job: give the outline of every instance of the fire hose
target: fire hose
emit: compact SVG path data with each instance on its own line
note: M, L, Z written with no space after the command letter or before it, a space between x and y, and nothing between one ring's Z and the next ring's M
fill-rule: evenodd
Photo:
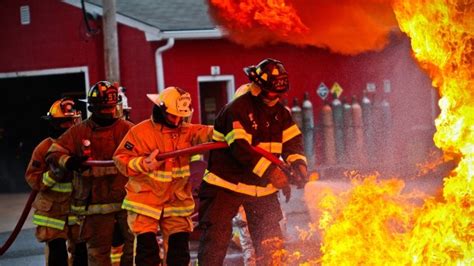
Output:
M169 158L186 155L197 154L203 153L210 150L217 149L227 148L228 146L226 142L214 142L210 143L206 143L187 148L159 154L156 157L157 160L163 160ZM33 190L30 194L26 204L25 205L21 215L14 229L6 241L0 248L0 256L5 253L14 241L22 228L31 209L32 204L38 192L37 190ZM271 153L259 147L252 147L254 151L263 156L283 170L288 176L294 176L294 174L289 166ZM115 165L113 160L89 160L83 163L88 166L113 166ZM287 198L288 202L290 192L289 187L283 189L283 192Z

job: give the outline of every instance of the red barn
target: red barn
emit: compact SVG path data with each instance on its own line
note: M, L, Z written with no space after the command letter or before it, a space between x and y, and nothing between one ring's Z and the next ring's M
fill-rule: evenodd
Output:
M342 96L350 99L354 94L359 100L368 83L376 86L376 98L381 98L384 81L390 84L391 92L387 94L393 113L393 135L404 141L402 145L397 145L397 160L410 160L413 148L430 146L429 139L434 129L433 120L437 112L435 101L437 97L428 78L419 68L411 56L409 39L401 34L394 34L388 46L380 52L368 52L355 56L347 56L332 53L328 50L314 47L299 47L283 44L247 48L228 40L216 26L207 12L207 3L200 1L178 0L146 0L136 1L116 0L120 73L120 84L127 88L128 104L132 107L131 118L135 123L149 117L152 105L146 97L146 93L155 93L168 85L178 86L190 91L194 101L194 122L211 123L214 116L223 105L230 100L236 88L248 80L241 69L246 65L257 64L262 58L271 57L281 60L289 72L291 88L287 96L291 103L294 97L301 99L307 91L314 106L314 114L317 119L323 102L316 94L316 90L322 81L330 88L336 81L344 90ZM5 0L0 3L0 21L2 26L0 48L0 90L4 93L0 125L1 157L0 190L17 190L22 188L22 171L34 146L43 138L40 116L45 114L54 100L65 95L82 99L89 87L97 81L104 79L104 57L101 0L87 0L83 11L80 0L66 0L61 2L56 0L31 1L23 0ZM428 136L428 145L420 145L419 140L425 141Z

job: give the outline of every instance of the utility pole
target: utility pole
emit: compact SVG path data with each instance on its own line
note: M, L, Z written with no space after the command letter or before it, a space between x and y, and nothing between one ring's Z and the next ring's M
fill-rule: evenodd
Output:
M106 80L113 82L120 82L119 52L118 47L117 22L116 24L116 0L103 0L103 25L104 47L104 54L105 76Z

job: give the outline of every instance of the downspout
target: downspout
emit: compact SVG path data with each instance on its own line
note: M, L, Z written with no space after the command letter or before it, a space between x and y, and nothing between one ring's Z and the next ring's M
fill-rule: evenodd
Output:
M163 62L162 53L167 50L171 49L174 45L175 40L173 39L175 38L168 38L166 44L160 47L158 47L155 53L156 70L158 93L164 90L164 73Z

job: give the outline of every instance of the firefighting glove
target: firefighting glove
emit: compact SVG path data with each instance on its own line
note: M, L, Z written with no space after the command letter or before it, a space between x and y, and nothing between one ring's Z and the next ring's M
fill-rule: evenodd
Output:
M82 164L89 158L88 156L84 156L72 155L67 160L65 164L65 168L71 171L83 172L84 171L91 168L90 167Z
M293 174L291 180L290 178L290 183L296 185L298 189L302 189L308 181L308 178L307 167L305 164L301 163L291 164L291 166Z
M161 162L160 162L156 160L156 156L158 155L159 151L160 150L156 149L144 159L142 161L142 166L144 171L147 172L151 172L159 168Z
M284 187L288 186L288 178L286 174L278 167L274 165L271 165L267 171L267 176L266 176L270 181L273 186L278 189L284 188Z

